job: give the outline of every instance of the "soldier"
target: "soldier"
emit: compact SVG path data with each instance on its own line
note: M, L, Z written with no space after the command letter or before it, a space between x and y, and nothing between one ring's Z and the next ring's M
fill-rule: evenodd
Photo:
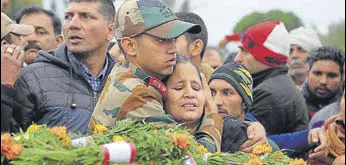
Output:
M114 126L117 120L121 120L127 118L135 118L140 121L151 122L160 122L176 124L175 120L170 115L166 114L163 108L163 101L167 94L166 87L161 81L164 78L173 73L173 68L176 64L176 57L177 49L175 39L186 32L197 33L201 32L201 27L195 24L179 21L171 10L157 0L126 0L120 7L115 20L115 35L120 47L128 61L126 65L122 64L115 65L109 76L105 87L96 106L89 125L89 131L93 131L97 124L102 124L108 127ZM200 133L198 138L202 138L207 137L213 140L221 138L215 138L205 133ZM219 148L220 141L213 144L211 148Z

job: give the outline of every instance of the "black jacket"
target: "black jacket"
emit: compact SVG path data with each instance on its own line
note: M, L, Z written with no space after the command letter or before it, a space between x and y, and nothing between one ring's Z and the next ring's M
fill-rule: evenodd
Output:
M63 125L67 126L69 132L86 134L90 118L99 96L105 84L107 78L104 78L100 88L97 92L93 92L91 85L89 83L85 74L80 67L80 63L74 62L67 53L67 48L65 44L61 44L55 51L49 53L42 51L39 52L39 56L34 62L34 63L25 67L23 72L15 84L16 98L13 111L14 116L17 121L24 130L34 122L38 124L47 124L48 127L59 126ZM106 55L109 60L107 71L107 77L110 72L115 62L113 58L108 54Z
M248 140L247 135L247 126L248 126L245 122L238 119L234 118L230 116L225 116L227 117L223 117L223 121L224 121L222 138L221 145L221 151L224 152L228 152L233 153L240 150L239 149L240 145L244 143L244 142Z
M308 113L306 104L303 97L295 86L293 81L287 74L288 68L284 66L276 66L252 75L254 83L253 103L249 109L249 112L259 120L266 130L269 135L275 134L288 133L307 129L308 123Z
M12 109L15 93L14 89L8 87L2 84L1 85L1 132L9 132L10 130L10 124L12 116Z

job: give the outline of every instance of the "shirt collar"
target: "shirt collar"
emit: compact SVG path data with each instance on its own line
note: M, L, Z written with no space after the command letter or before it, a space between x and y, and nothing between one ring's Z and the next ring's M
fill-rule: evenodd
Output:
M89 77L93 77L93 76L89 69L75 57L72 53L73 52L68 51L68 54L71 58L73 62L77 63L85 74ZM98 75L97 77L96 75L96 79L104 79L102 78L106 77L108 67L109 63L108 55L106 55L105 62L105 64L102 70Z

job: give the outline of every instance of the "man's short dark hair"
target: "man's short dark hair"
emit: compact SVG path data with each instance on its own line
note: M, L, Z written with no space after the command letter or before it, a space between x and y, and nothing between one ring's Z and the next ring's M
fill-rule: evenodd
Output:
M328 60L333 61L338 64L340 69L339 69L341 74L345 73L344 72L344 71L345 55L344 51L338 48L327 46L323 46L312 50L306 60L308 62L309 66L309 70L311 70L312 67L315 62L323 60Z
M27 16L29 15L41 13L45 14L51 18L53 25L55 35L60 35L62 31L62 25L61 21L57 15L50 11L43 9L41 6L37 5L33 5L22 9L17 13L16 18L16 23L19 24L22 18L23 17L27 15Z
M197 34L187 33L185 35L189 45L193 42L199 39L203 41L203 48L200 56L203 58L208 42L208 33L207 28L202 18L198 15L194 13L190 12L178 12L176 13L175 13L179 20L181 20L185 22L191 22L189 23L199 24L201 27L201 32Z
M105 18L107 24L111 24L114 23L115 15L115 11L114 0L69 0L69 4L72 3L90 2L99 3L99 11Z

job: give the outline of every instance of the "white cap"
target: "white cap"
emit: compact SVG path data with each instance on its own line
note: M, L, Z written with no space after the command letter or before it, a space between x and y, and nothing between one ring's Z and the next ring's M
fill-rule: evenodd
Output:
M322 46L322 45L319 38L317 32L313 29L304 27L300 27L290 31L289 35L290 37L290 44L293 45L291 44L297 45L301 47L305 50L309 52L313 49L318 47Z

